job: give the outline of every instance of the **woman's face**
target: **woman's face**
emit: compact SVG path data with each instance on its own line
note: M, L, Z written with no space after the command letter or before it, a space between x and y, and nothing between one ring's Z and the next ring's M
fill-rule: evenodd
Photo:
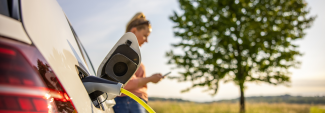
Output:
M146 28L138 30L137 28L132 28L131 31L133 33L136 35L139 45L140 46L146 42L148 42L148 36L150 35L151 31L149 27L146 27Z

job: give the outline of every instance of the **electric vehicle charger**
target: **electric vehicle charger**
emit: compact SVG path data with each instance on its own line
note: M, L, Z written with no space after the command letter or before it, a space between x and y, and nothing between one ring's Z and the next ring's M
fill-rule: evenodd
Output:
M122 88L121 89L121 93L123 93L128 96L135 100L136 101L140 104L150 113L156 113L153 109L142 100L138 97L132 93Z
M138 97L132 93L122 88L124 84L126 84L136 71L141 63L141 56L138 42L136 37L133 33L129 32L124 34L114 46L104 59L100 65L97 72L97 76L88 76L82 79L82 81L88 93L91 100L95 100L102 94L106 93L106 99L104 100L109 100L113 99L123 93L130 97L136 101L141 105L150 113L156 113L154 110Z
M138 97L136 96L132 93L122 88L123 84L120 83L93 76L89 76L82 79L82 81L91 99L92 100L96 99L101 95L104 93L106 93L106 97L107 96L105 100L108 98L109 100L115 98L115 97L120 95L120 93L123 93L130 97L136 101L141 105L150 113L156 113L154 110Z

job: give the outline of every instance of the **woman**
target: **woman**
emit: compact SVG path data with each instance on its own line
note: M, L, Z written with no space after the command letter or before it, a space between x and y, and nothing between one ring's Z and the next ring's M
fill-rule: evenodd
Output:
M151 82L154 83L158 83L163 77L160 73L156 74L154 74L150 77L146 77L146 74L144 65L141 62L140 66L136 72L131 78L124 88L125 89L131 92L143 100L143 101L148 102L147 89L147 83ZM147 21L145 15L141 12L139 12L129 21L126 27L126 32L130 32L134 33L137 38L140 47L146 42L148 42L148 36L150 35L151 31L151 26L148 20ZM115 113L146 113L146 110L141 105L131 98L123 94L120 96L115 98L116 104L113 108Z

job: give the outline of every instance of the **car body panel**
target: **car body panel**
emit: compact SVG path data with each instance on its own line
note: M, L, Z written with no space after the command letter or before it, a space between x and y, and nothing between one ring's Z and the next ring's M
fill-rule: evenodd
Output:
M96 73L94 69L90 71L91 62L87 54L69 22L60 6L59 5L56 0L20 0L20 9L17 5L16 8L19 19L12 18L0 14L0 36L13 39L27 44L37 48L40 53L39 56L43 56L34 58L38 60L45 60L49 65L55 74L47 73L45 76L49 79L52 77L56 76L65 90L68 94L72 101L76 110L80 113L114 113L112 108L115 104L114 99L106 100L105 104L100 104L101 108L95 107L88 94L79 76L80 70L87 76L92 76L88 73ZM130 41L134 44L129 45L139 56L139 63L141 63L141 55L137 39L133 33L127 33L122 36L105 58L103 62L106 62L108 59L119 45L124 44L128 41ZM98 101L102 101L105 100L106 95L104 95L99 97ZM31 53L29 57L33 58L37 55ZM101 70L102 66L98 69Z
M7 37L9 37L16 40L29 44L33 43L30 41L32 40L30 40L25 32L25 31L20 21L14 19L0 14L0 35Z
M64 13L58 3L54 0L21 0L21 12L22 22L28 35L33 43L39 50L51 66L57 77L68 94L72 99L73 104L79 113L102 112L102 110L96 108L92 103L78 75L77 66L85 69L83 70L89 71L85 61L81 59L82 55L79 48L75 38L72 32Z

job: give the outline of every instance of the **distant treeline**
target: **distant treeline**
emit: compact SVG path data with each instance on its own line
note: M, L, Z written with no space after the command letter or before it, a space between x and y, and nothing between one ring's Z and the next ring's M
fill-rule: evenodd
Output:
M188 100L185 100L177 98L168 98L154 97L149 97L149 101L170 101L183 102L192 102Z
M325 104L325 96L306 97L302 96L301 96L282 95L278 96L255 96L247 97L245 98L246 102L251 103L257 103L261 102L266 103L287 103L304 104ZM185 102L192 102L190 101L177 98L167 98L153 97L149 97L149 101L168 101ZM222 103L228 103L226 102L232 103L236 103L240 100L237 98L235 99L223 100L208 102L204 102L207 103L211 103L215 102Z
M246 102L258 102L275 103L287 103L304 104L325 104L325 96L306 97L300 96L282 95L281 95L279 96L257 96L247 97L245 98ZM238 102L239 99L238 98L236 99L225 100L215 101L218 102Z

